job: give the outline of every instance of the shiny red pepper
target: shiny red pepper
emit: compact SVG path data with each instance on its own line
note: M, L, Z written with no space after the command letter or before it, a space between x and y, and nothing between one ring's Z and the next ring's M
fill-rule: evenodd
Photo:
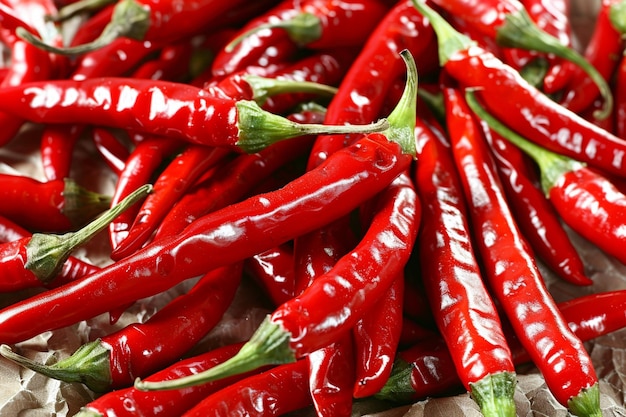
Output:
M262 252L244 261L244 271L248 273L266 293L275 306L279 305L296 295L295 294L295 280L293 251L285 244Z
M30 177L7 174L0 174L0 200L4 203L0 204L0 215L4 216L30 231L47 232L67 232L83 225L108 207L110 199L105 196L89 191L80 186L70 179L41 182Z
M40 150L43 171L47 180L62 180L69 177L71 172L73 157L74 146L85 129L84 125L73 125L50 125L45 127L41 137Z
M511 354L502 329L498 312L484 281L473 241L469 212L464 191L461 180L458 175L451 147L458 141L451 138L452 146L445 138L437 136L428 125L418 123L416 133L418 138L419 160L415 174L417 191L422 199L424 216L431 220L423 224L418 240L421 276L436 323L448 347L463 385L471 394L485 416L496 415L515 415L515 371ZM448 129L451 135L458 134L459 128L450 124L459 123L451 112L458 112L457 107L447 106Z
M495 163L477 120L465 101L463 93L452 88L445 88L447 124L455 161L460 174L467 201L477 247L481 257L485 279L522 344L544 376L547 385L557 400L575 415L587 416L599 412L598 380L591 360L581 341L570 330L560 314L552 297L546 287L534 257L515 222L498 179Z
M124 145L116 134L108 129L99 127L94 127L91 133L91 137L96 149L109 168L118 176L124 169L126 161L130 153L128 147Z
M82 123L112 127L165 136L205 145L230 147L247 152L254 152L279 140L310 134L335 133L339 134L362 133L384 130L389 126L384 120L371 125L362 126L297 124L277 115L264 111L252 101L218 98L201 89L180 83L154 80L109 77L105 78L91 78L83 81L65 80L25 84L18 87L5 88L0 91L0 108L35 122L46 123L73 123L78 118Z
M68 382L81 382L95 392L101 392L132 385L135 378L146 376L177 360L189 350L217 324L232 301L239 286L242 268L241 262L230 266L219 268L204 275L192 289L172 301L143 323L130 324L116 332L81 346L70 356L54 364L40 364L32 361L13 352L6 346L0 349L2 355L24 366L49 377Z

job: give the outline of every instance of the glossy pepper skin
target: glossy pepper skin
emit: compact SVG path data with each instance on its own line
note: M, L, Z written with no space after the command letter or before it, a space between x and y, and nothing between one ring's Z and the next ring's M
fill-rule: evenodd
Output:
M502 329L499 315L483 280L481 268L475 252L466 200L449 143L425 124L418 124L416 132L419 142L419 163L415 172L415 180L423 205L424 217L432 220L423 224L418 240L421 276L437 326L447 344L459 376L465 387L476 400L484 414L488 415L508 409L514 414L513 394L515 387L515 371L510 351ZM454 118L448 109L447 118L451 124ZM456 129L449 125L448 130L456 133ZM488 396L482 391L487 387Z
M255 196L198 219L181 233L148 245L131 256L117 262L82 280L80 285L69 284L13 305L1 312L0 339L4 343L11 343L26 339L47 330L71 324L164 290L183 280L206 272L221 265L230 264L287 241L299 235L312 230L346 214L389 184L396 176L410 165L413 157L404 153L398 144L389 142L383 134L373 134L341 152L317 169L303 175L281 189L271 193ZM40 311L47 311L46 305L56 305L55 314L41 317Z
M490 152L481 130L461 92L452 88L445 88L448 124L454 157L460 173L467 201L470 205L470 212L478 249L484 266L485 276L520 341L542 373L550 390L558 401L577 415L596 415L599 405L596 374L592 362L581 341L573 334L560 314L553 299L546 288L534 258L514 221L497 178L497 172Z
M71 356L55 364L40 365L3 352L4 356L45 375L68 382L82 382L96 393L131 386L135 378L146 376L174 362L189 350L217 324L232 301L240 282L242 267L240 262L229 266L219 268L204 275L192 289L173 300L143 323L131 324L118 331L83 345Z

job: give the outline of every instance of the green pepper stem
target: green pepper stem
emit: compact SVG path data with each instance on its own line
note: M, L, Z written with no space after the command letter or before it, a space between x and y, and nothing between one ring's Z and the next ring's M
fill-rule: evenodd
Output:
M516 417L516 407L514 397L516 382L516 375L512 372L499 372L484 377L480 380L474 383L470 384L470 394L479 407L484 417Z
M561 43L559 39L545 32L534 23L524 8L506 15L504 24L497 28L496 41L501 46L517 48L552 54L575 64L581 68L593 81L597 86L603 99L603 108L598 110L593 115L599 119L604 119L610 115L613 105L613 99L610 88L607 82L592 64L576 51Z
M583 163L563 155L555 153L524 138L509 128L489 113L478 101L473 90L466 90L466 97L467 102L472 111L492 129L506 139L518 147L532 158L538 164L541 174L541 184L544 192L547 196L551 189L562 175L566 173L584 167Z
M577 417L602 417L602 414L600 406L600 396L598 384L596 383L590 387L582 390L578 395L569 399L567 405L570 412Z
M242 77L248 83L252 90L253 94L253 99L257 104L262 105L266 102L267 98L278 94L295 93L307 93L316 94L324 96L332 96L336 94L337 88L323 84L314 82L275 78L263 77L250 74Z
M5 345L0 345L0 354L4 357L18 364L48 377L70 383L75 382L83 383L90 389L96 392L104 392L110 389L111 384L110 363L110 350L104 347L100 340L96 340L85 344L75 351L71 356L51 365L45 365L37 362L13 352L9 346Z
M608 13L609 19L613 27L623 36L626 32L626 1L622 0L622 1L614 3L610 5Z
M90 12L97 10L115 2L117 0L81 0L71 3L59 9L57 14L46 16L47 20L55 22L62 22L81 13Z
M256 102L249 100L241 100L236 103L238 114L237 124L239 131L239 139L236 144L241 150L247 153L257 152L278 141L304 135L337 134L364 134L384 131L390 126L386 118L374 123L363 125L335 125L313 124L303 124L291 121L286 118L261 109Z
M296 358L290 344L291 334L279 324L272 322L268 315L249 340L234 357L208 370L192 375L173 380L159 381L142 381L137 379L134 385L136 389L143 391L178 389L197 385L225 378L231 376L254 370L267 365L274 365L295 362Z
M415 399L416 393L411 384L411 375L413 368L409 363L400 357L396 357L392 369L391 373L385 384L379 392L374 395L378 400L389 401L402 404L407 403Z
M122 0L115 6L111 21L104 29L98 38L91 42L84 44L71 47L58 47L46 43L41 39L29 32L23 28L17 28L16 33L18 37L46 51L62 55L75 56L96 50L104 46L109 44L119 37L126 37L138 40L143 39L150 25L150 12L145 8L134 0Z
M97 218L79 230L61 235L34 233L27 244L27 261L24 267L34 273L43 283L47 283L55 277L65 261L76 248L88 241L105 228L120 214L153 190L151 185L146 185L139 188L129 195L118 204L103 213Z
M423 0L412 0L413 4L418 11L429 20L437 36L439 60L440 65L444 66L451 57L458 52L466 50L475 45L475 42L470 38L460 33L432 8L424 3Z
M401 146L404 153L412 155L416 158L417 152L417 146L415 136L415 131L417 108L418 74L414 58L408 50L402 50L400 54L405 63L407 69L406 84L402 95L396 106L387 118L389 123L389 127L384 133L390 141L396 142Z
M320 19L316 16L310 13L305 12L301 12L289 19L261 24L239 35L229 42L225 47L225 51L230 53L234 50L236 46L250 36L263 30L269 29L280 28L285 30L290 39L299 45L305 45L314 41L320 38L322 34L322 28Z

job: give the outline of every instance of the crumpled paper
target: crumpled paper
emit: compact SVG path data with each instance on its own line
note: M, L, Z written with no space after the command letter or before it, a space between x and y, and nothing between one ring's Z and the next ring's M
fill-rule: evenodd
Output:
M0 360L0 416L41 417L59 417L72 416L85 404L94 398L95 394L81 384L69 384L45 377L5 360ZM126 311L115 325L111 325L105 314L69 327L45 333L14 346L19 353L41 363L53 363L72 354L81 344L112 332L132 322L143 322L175 296L183 292L194 283L192 279L165 293L137 302ZM601 404L604 417L626 417L624 392L626 381L626 329L597 339L586 344L601 380ZM572 232L572 239L582 255L588 274L594 281L594 286L581 288L560 281L540 265L548 286L558 302L588 293L626 288L626 266L613 259ZM481 417L478 408L468 394L441 398L431 398L408 405L399 406L372 399L356 400L352 415L375 417ZM269 311L255 296L256 292L251 283L245 281L233 305L225 315L222 321L190 354L198 353L222 344L246 340ZM519 417L568 417L567 410L551 396L542 378L532 366L519 375L516 394L517 412ZM28 126L21 134L19 139L0 149L0 172L18 173L44 179L38 157L38 127ZM93 151L89 146L80 142L74 156L72 176L89 189L111 194L115 183L115 176L103 165L94 164ZM576 24L579 44L584 44L590 33L590 24L600 1L580 0L572 2L572 20ZM99 265L104 265L111 261L106 257L108 241L104 233L74 255ZM33 290L0 296L0 308L30 295ZM292 414L299 416L315 416L311 409Z

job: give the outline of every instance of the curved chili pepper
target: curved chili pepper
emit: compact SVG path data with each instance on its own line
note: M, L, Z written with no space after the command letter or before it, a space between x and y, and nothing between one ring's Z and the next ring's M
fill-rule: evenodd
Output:
M105 196L89 191L80 186L70 179L41 182L30 177L7 174L0 174L0 199L3 203L0 207L0 215L4 216L30 231L53 232L63 232L71 230L84 224L109 207L110 199Z
M156 174L157 170L166 159L171 157L174 153L184 146L180 141L173 139L158 137L151 137L143 140L137 144L127 159L123 171L119 174L113 195L111 199L111 204L115 204L120 201L135 189L142 184L151 183ZM110 224L109 229L109 238L113 251L127 235L131 225L140 207L139 205L126 211Z
M626 4L623 0L603 0L600 5L592 35L584 52L585 58L605 80L610 80L618 64L624 45L622 37L626 30L626 27L620 26L618 22L625 12ZM574 68L574 72L560 102L564 106L576 113L580 112L592 104L600 92L602 99L606 100L606 96L586 73ZM620 16L617 20L611 17L612 13Z
M328 106L326 117L326 123L366 123L379 117L387 92L398 77L404 76L404 67L398 53L406 47L417 60L434 40L434 33L427 20L415 10L410 0L404 0L397 3L384 17L372 33L340 83L337 93ZM355 136L335 136L321 135L315 142L308 164L309 169L318 165L334 152L345 146L347 141L356 140Z
M125 167L125 163L130 153L127 147L122 144L117 136L107 129L98 127L94 127L92 131L92 140L97 150L112 171L119 176Z
M381 16L387 11L387 7L375 0L308 0L297 2L290 0L285 0L274 9L245 26L241 31L224 49L226 54L233 54L234 49L248 37L263 31L277 31L278 36L286 37L295 44L294 52L300 48L319 49L334 47L354 47L363 44L378 23ZM255 49L267 49L268 43L253 43L253 49L247 48L248 54L258 54Z
M415 180L417 191L424 202L423 207L424 215L431 220L422 226L419 237L421 275L436 323L448 347L461 381L479 406L483 415L515 415L515 403L513 398L516 384L514 364L501 325L499 315L483 281L481 268L474 254L474 245L469 223L463 187L460 178L454 174L457 170L450 145L434 134L426 124L418 124L416 131L419 147L419 163L415 172ZM457 132L451 112L456 108L447 110L448 128L453 136Z
M61 268L51 282L46 284L40 281L40 285L44 285L47 287L55 287L82 277L97 271L98 267L86 262L72 256L68 256ZM0 216L0 242L11 242L32 237L31 233L8 219Z
M0 244L0 275L3 279L0 283L0 291L7 292L25 288L40 287L56 278L72 252L79 246L85 243L106 227L111 220L119 213L131 205L138 199L150 191L151 187L147 186L139 189L118 205L112 208L87 225L75 232L71 232L60 236L56 235L38 233L5 243Z
M578 161L546 150L528 141L499 122L485 111L474 97L471 102L475 111L495 130L522 149L536 161L541 171L541 186L561 218L574 230L606 252L617 258L621 263L626 263L626 258L622 249L625 239L621 231L626 223L626 196L616 188L614 184L596 170L589 169Z
M615 85L614 89L616 102L615 111L614 127L613 131L615 135L622 138L626 137L626 55L622 55L619 62L618 67L616 70L615 79Z
M238 5L244 3L239 1L229 2L210 0L202 0L181 3L170 0L153 1L147 0L124 0L117 3L113 10L111 20L97 39L89 43L67 47L61 47L53 45L25 30L17 29L17 35L31 43L47 51L62 55L78 55L96 50L122 37L128 38L140 41L169 43L202 32L209 24L218 22L221 14Z
M232 384L237 381L250 375L249 373L198 386L192 389L151 392L143 392L131 387L112 391L102 395L82 407L75 417L117 417L143 415L149 415L161 417L179 417L209 395ZM179 361L172 365L149 376L146 380L157 381L181 377L206 370L232 357L241 347L242 343L238 343L214 349L206 353Z
M14 353L7 345L0 347L1 355L23 366L49 377L67 382L81 382L95 392L102 392L117 388L130 386L135 378L148 375L175 361L191 348L217 324L233 300L240 281L242 268L240 262L231 266L219 268L204 275L190 291L176 298L143 323L131 324L118 331L81 346L70 356L54 364L40 364Z
M437 29L440 45L449 45L440 56L440 61L446 72L466 88L479 88L478 94L489 111L497 118L523 136L555 152L566 155L623 177L626 173L626 142L605 130L601 129L574 113L559 105L522 79L517 71L503 63L493 55L473 44L471 40L449 27Z
M534 252L560 277L567 281L576 285L590 285L594 282L586 276L582 260L563 227L556 211L544 194L537 186L534 180L535 175L528 168L524 154L493 130L485 128L484 133L491 146L496 164L499 172L502 185L518 225Z
M176 81L182 80L190 75L191 63L194 53L193 39L184 39L171 45L166 45L159 51L159 55L155 58L144 63L135 70L132 75L134 78L155 79L171 80Z
M522 4L517 0L494 0L478 2L465 0L452 1L446 0L435 0L434 3L451 13L461 16L474 24L477 29L496 40L497 44L505 47L522 49L541 52L545 54L553 54L573 63L584 71L598 88L604 100L604 108L598 114L598 118L604 118L612 111L613 101L610 88L600 73L581 55L573 49L564 45L556 38L541 29L535 24Z
M183 414L183 417L201 417L243 415L254 417L278 416L305 408L311 405L311 400L307 387L307 380L308 374L305 361L301 360L292 363L284 364L245 378L238 381L210 395L190 410Z
M147 242L161 221L176 202L195 182L204 172L218 163L231 152L225 148L217 148L199 145L190 145L173 159L154 182L154 192L144 200L133 222L128 230L127 235L117 246L110 255L112 259L116 260L129 255Z
M73 158L73 154L74 146L85 129L85 125L73 125L49 125L45 127L41 137L40 150L42 166L44 174L47 180L61 180L70 176L71 166Z
M394 363L393 372L387 384L375 397L385 400L389 400L400 403L406 403L434 396L441 396L451 392L456 393L462 385L447 347L441 338L434 337L429 339L419 341L410 347L398 353ZM572 299L558 304L559 310L574 333L583 341L588 341L626 327L626 317L623 313L626 303L626 290L617 290L601 293L596 293ZM503 323L512 352L515 366L532 361L508 326Z
M130 79L110 77L106 78L92 78L81 81L67 80L24 84L18 87L5 88L0 91L0 108L35 122L46 123L72 123L78 118L82 123L133 130L139 132L165 136L205 145L228 147L247 152L254 152L279 140L310 134L342 134L375 132L385 130L389 124L384 120L368 125L333 125L299 124L277 115L264 111L252 101L218 98L201 89L180 83L155 80Z
M445 88L447 124L455 162L459 170L469 209L478 250L481 256L485 278L519 339L543 375L548 387L558 401L577 416L599 415L599 401L598 380L590 358L581 341L571 331L563 319L546 287L535 260L519 230L504 197L491 152L479 126L461 92L452 88Z

